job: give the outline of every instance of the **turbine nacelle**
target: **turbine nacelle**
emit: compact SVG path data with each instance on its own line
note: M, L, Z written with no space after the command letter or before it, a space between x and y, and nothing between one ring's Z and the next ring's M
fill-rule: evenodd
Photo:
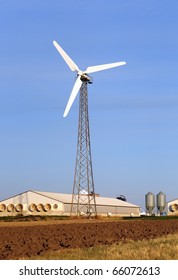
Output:
M79 75L82 82L86 82L91 84L92 82L92 80L90 76L83 72L80 74L78 72L77 77Z
M101 65L93 66L88 67L85 71L81 71L78 67L74 62L67 54L59 45L56 41L53 41L53 43L56 48L63 58L71 70L77 72L77 78L76 80L70 96L68 102L63 116L66 117L72 105L83 82L85 82L92 83L92 79L88 76L88 74L104 70L116 67L121 66L126 64L126 62L118 62L109 64L105 64Z
M80 76L81 81L84 82L92 83L92 79L91 78L86 72L86 71L79 70L77 73L77 77Z

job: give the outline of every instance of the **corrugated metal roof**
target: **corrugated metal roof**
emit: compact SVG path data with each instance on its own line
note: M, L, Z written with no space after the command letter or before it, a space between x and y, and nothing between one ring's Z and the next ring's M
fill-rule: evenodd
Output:
M115 198L99 197L96 196L96 204L99 205L115 206L126 207L132 207L141 208L138 205L132 204L128 202L123 201ZM58 200L64 203L71 203L72 199L72 194L55 193L49 192L34 191L34 192L42 195L53 199Z

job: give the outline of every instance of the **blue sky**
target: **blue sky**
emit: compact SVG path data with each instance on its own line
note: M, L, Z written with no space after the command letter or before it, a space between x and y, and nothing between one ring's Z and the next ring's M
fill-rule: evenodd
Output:
M81 70L89 66L126 60L127 65L117 68L93 74L94 84L88 87L92 154L95 186L96 192L103 196L115 197L122 194L131 202L144 207L145 194L150 191L156 194L160 191L164 192L168 201L178 197L178 81L177 77L178 69L178 38L177 34L178 26L178 6L176 0L127 0L123 1L117 0L104 1L60 0L43 1L1 0L0 21L0 154L0 198L3 199L29 189L45 191L71 193L72 189L74 173L77 137L78 105L78 97L75 101L67 118L63 119L63 113L75 79L75 75L64 62L53 46L52 41L56 40L78 65Z

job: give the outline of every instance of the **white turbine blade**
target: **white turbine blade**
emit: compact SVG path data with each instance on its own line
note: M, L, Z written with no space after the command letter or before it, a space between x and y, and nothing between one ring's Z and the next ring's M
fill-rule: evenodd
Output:
M73 61L66 53L59 45L56 41L53 41L53 43L56 48L61 55L72 71L79 71L79 68L78 67Z
M63 116L64 117L66 117L75 99L80 88L82 84L82 82L80 78L81 78L80 75L79 75L75 83L73 88L69 99L64 113Z
M91 66L86 69L87 70L83 72L86 73L87 73L87 74L95 72L104 70L116 67L121 66L126 64L126 62L115 62L117 63L106 64L95 66Z

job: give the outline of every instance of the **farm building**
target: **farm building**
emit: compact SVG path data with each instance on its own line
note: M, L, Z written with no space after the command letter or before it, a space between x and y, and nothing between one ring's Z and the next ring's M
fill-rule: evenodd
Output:
M70 211L72 198L72 194L67 194L46 192L34 191L30 190L9 198L2 201L0 201L0 216L15 216L20 214L25 216L28 215L55 215L66 216L70 215ZM97 215L129 216L140 216L140 207L136 205L114 198L100 197L98 194L96 197L96 201Z
M170 201L167 203L167 215L177 215L178 217L178 197L177 199Z

